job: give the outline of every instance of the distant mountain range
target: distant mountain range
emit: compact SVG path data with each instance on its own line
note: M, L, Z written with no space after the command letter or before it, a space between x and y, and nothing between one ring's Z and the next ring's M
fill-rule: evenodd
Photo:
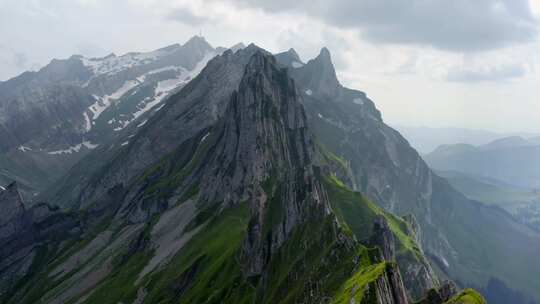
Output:
M482 130L459 128L442 128L416 127L400 125L391 125L397 130L406 138L413 147L423 154L426 154L431 152L441 145L456 144L483 145L498 139L514 136L539 140L540 134L530 133L501 133Z
M451 185L471 199L479 201L488 204L497 206L505 210L514 216L519 221L524 224L529 225L540 232L540 190L511 185L492 178L470 175L462 172L450 171L435 171L438 175L448 180Z
M444 177L457 189L472 199L498 206L510 213L521 222L531 226L540 231L540 142L539 138L531 138L527 139L517 136L513 136L495 140L484 145L474 146L465 144L443 145L423 157L431 168L435 169L440 176Z
M483 291L490 304L505 294L516 304L528 304L540 301L539 257L540 233L517 221L506 211L471 200L434 173L400 133L385 124L373 101L363 92L343 87L337 79L329 50L323 47L318 56L304 63L293 49L274 55L252 44L231 49L213 48L199 36L182 45L176 45L148 53L90 59L76 56L64 61L55 61L36 74L24 74L3 84L6 98L1 100L3 143L4 178L11 181L0 189L0 302L7 303L366 303L399 304L486 303L471 286ZM35 167L49 175L35 181L30 178ZM34 160L22 171L15 168L28 159ZM25 95L35 85L41 93ZM47 162L57 156L60 168ZM24 198L32 197L34 202L29 206Z
M467 174L497 179L508 184L520 187L535 189L540 189L540 140L536 138L527 139L517 136L499 139L483 145L475 146L466 144L444 145L440 146L432 152L423 156L429 166L437 170L462 172Z

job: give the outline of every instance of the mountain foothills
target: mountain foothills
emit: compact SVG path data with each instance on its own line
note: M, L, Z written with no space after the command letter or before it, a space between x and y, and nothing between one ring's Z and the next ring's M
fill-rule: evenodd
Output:
M490 303L534 303L540 301L537 255L540 250L540 234L519 223L507 213L468 199L431 171L400 134L384 124L373 102L362 92L343 87L337 79L328 49L323 49L318 57L304 64L293 50L274 55L254 45L214 49L198 36L182 46L176 45L153 52L89 59L77 56L64 61L55 61L37 73L27 73L0 84L0 106L3 178L12 182L0 191L0 303L425 303L487 303L473 287L481 291Z

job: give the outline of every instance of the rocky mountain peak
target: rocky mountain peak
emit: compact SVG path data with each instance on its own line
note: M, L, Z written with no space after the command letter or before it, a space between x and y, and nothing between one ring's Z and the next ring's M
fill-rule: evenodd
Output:
M322 47L317 58L321 58L320 59L328 62L331 63L331 55L329 49L326 47Z
M300 62L301 61L300 57L294 48L290 48L287 52L291 57Z
M204 50L209 49L213 49L211 45L206 41L206 39L202 36L201 36L196 35L191 38L183 45L185 48L200 49Z
M320 80L320 84L326 84L332 86L340 86L339 82L337 78L331 55L329 50L324 46L320 51L319 55L313 60L319 70Z
M341 85L338 80L336 74L329 50L324 46L316 58L310 60L304 65L297 65L294 70L293 74L295 79L305 88L311 92L315 92L324 99L328 100L337 98L340 92ZM291 49L289 51L278 55L281 62L285 62L284 57L290 58Z
M278 67L274 57L257 50L252 56L245 68L244 74L237 91L233 92L229 105L224 115L222 127L227 136L231 135L231 141L225 139L224 146L231 145L238 139L243 140L235 144L234 149L246 154L247 160L260 162L261 167L254 171L250 170L255 180L261 182L281 166L288 165L295 167L309 165L313 148L308 135L303 133L306 127L306 119L304 111L299 101L294 82L287 74L287 70ZM300 146L293 150L287 147L294 136L301 136ZM299 155L293 155L297 161L292 161L290 153L294 153L302 148L306 149ZM278 170L275 174L281 174ZM229 134L232 130L236 131Z
M234 52L238 51L239 50L244 49L246 47L244 43L240 42L241 43L238 43L230 47L231 48L228 48Z
M287 70L278 66L273 56L256 51L247 65L238 90L233 93L221 125L219 139L210 168L217 168L215 172L210 172L202 184L209 185L203 192L203 200L214 201L221 197L226 199L225 203L248 202L251 214L249 231L243 246L243 256L245 260L245 270L248 276L261 274L271 255L287 240L292 229L306 220L322 216L328 212L328 204L321 186L315 177L312 161L314 145L306 124L307 119L299 99L294 82L289 76Z

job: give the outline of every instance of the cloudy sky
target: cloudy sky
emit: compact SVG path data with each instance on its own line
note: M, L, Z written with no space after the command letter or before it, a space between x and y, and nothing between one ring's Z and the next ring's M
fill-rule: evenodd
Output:
M523 131L540 133L540 38L540 0L295 0L114 0L0 0L0 80L6 80L26 70L37 70L54 58L66 58L73 54L100 56L113 52L120 54L131 51L147 51L175 43L182 43L199 32L214 46L230 46L238 42L253 43L275 52L295 48L305 62L317 55L321 47L326 46L330 49L341 81L344 85L365 91L375 102L388 123L418 126L480 128L503 132Z

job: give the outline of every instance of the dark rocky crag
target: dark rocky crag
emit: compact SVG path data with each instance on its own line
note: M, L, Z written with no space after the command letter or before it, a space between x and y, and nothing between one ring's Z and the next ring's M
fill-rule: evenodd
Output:
M38 204L30 208L26 208L16 183L15 182L7 186L5 190L0 190L0 232L0 299L14 287L18 280L30 274L34 270L35 262L39 259L39 255L49 247L53 247L63 240L72 237L76 237L80 231L79 218L61 212L56 208L44 203Z

